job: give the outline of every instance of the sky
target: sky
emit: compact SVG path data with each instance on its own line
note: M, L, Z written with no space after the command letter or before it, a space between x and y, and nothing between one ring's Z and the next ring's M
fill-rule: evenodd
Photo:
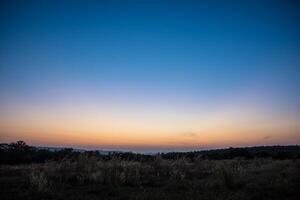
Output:
M142 152L155 151L180 151L235 146L278 145L300 144L300 4L292 0L272 1L193 1L189 0L159 1L132 1L52 0L34 1L2 0L0 4L0 142L10 142L24 139L29 145L46 146L58 146L93 149L112 149Z

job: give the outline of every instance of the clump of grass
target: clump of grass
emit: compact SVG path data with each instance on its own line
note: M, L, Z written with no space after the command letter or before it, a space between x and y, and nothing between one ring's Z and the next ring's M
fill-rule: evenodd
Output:
M141 186L142 184L142 179L143 169L140 163L136 162L122 162L121 167L122 165L122 169L120 175L120 180L121 184L133 186Z
M50 183L45 174L43 171L32 171L29 175L29 181L30 183L33 187L35 189L39 192L48 192L50 189Z
M172 164L172 167L171 176L173 176L176 180L181 181L183 181L186 177L189 170L189 165L188 161L184 158L180 158L182 159L175 160Z
M241 165L240 161L222 161L222 163L218 163L220 164L216 166L216 173L217 177L221 178L223 185L228 189L232 190L239 189L243 186L244 182L242 180L243 172L243 168Z

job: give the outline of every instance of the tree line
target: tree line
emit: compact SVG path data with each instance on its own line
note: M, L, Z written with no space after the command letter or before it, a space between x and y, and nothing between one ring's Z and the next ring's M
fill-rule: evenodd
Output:
M48 161L56 161L68 158L69 159L75 159L82 154L96 156L100 159L105 160L110 160L116 158L123 160L136 161L143 162L152 161L158 158L173 160L183 158L193 161L201 159L217 160L228 159L234 159L238 158L245 159L268 158L275 159L300 159L300 146L296 145L286 146L265 146L255 147L233 148L210 150L186 152L180 152L158 153L154 155L150 155L128 152L110 152L105 155L98 151L78 151L71 148L64 148L56 150L52 150L45 148L40 148L27 145L24 141L19 141L8 144L0 144L0 164L17 164L40 163Z

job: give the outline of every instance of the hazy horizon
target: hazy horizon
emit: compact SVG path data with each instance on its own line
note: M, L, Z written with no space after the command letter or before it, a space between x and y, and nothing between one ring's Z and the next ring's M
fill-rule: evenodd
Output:
M0 143L24 140L30 145L129 150L142 152L149 151L172 150L177 151L188 149L233 147L238 146L282 145L300 144L300 4L294 1L183 1L56 1L12 1L0 1Z

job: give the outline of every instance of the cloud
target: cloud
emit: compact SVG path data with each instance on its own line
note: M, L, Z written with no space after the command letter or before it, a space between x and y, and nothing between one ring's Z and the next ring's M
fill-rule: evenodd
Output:
M266 136L262 138L265 140L268 140L272 137L270 136Z
M182 134L186 137L197 137L197 133L191 132L186 132Z

